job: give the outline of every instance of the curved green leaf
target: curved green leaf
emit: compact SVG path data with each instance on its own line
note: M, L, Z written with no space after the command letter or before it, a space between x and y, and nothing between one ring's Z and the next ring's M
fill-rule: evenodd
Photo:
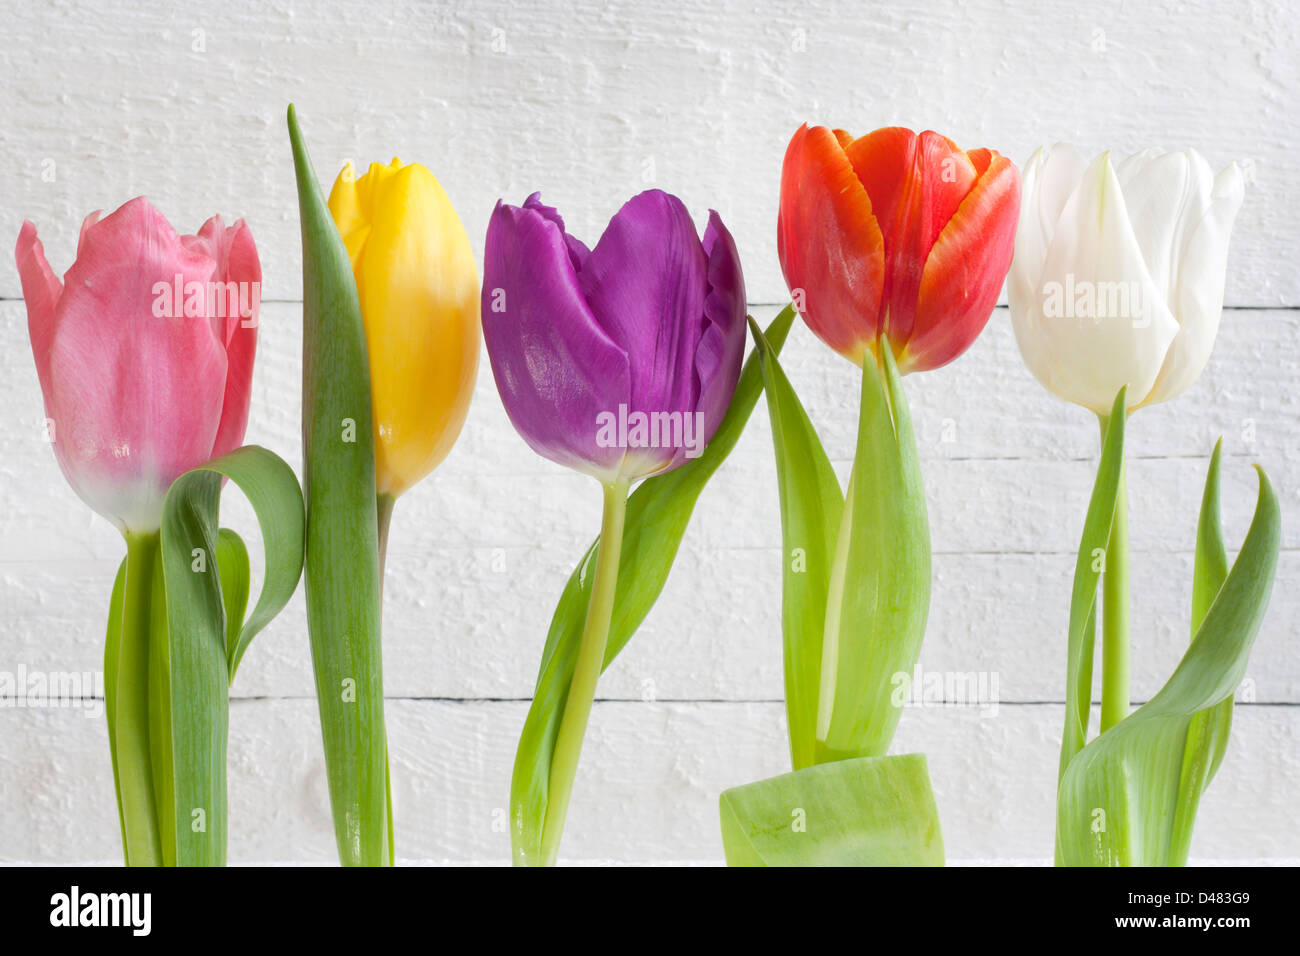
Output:
M231 529L221 528L218 537L218 563L227 624L226 645L230 676L232 683L242 652L239 645L241 632L251 588L251 576L248 552L241 537Z
M734 447L756 403L762 378L753 355L746 362L727 414L701 456L668 473L644 480L628 499L618 580L606 649L605 668L625 646L661 593L697 500L707 482ZM521 864L541 861L541 840L546 817L551 757L573 674L592 585L596 542L590 547L570 577L553 615L534 694L517 749L511 785L511 827L514 861ZM768 339L778 351L784 342L795 313L791 305L780 312L768 328Z
M725 791L720 798L722 838L728 866L942 866L944 854L939 818L924 754L846 759L813 766Z
M831 463L809 418L761 330L750 320L760 362L776 457L783 541L783 574L782 617L785 695L792 761L795 771L816 763L818 701L826 607L835 544L843 510L843 496Z
M161 680L150 686L167 704L170 745L155 773L161 792L172 792L172 800L159 810L166 860L177 865L224 865L226 845L226 740L231 660L228 656L227 602L222 590L219 500L223 476L244 492L256 514L265 548L266 572L259 599L250 617L237 625L235 663L254 636L285 606L296 588L303 561L304 510L301 492L291 467L265 448L246 446L177 477L165 498L161 537L161 562L166 601L155 598L154 608L165 608L165 667Z
M1164 687L1146 704L1083 748L1068 764L1058 794L1057 859L1066 865L1175 865L1185 861L1199 787L1187 790L1188 783L1209 779L1185 770L1191 724L1200 712L1230 700L1243 675L1271 592L1281 539L1279 502L1265 472L1258 468L1259 492L1254 518L1240 554L1205 615L1188 651Z
M308 621L335 833L341 861L346 865L383 865L392 861L389 828L387 747L382 684L380 574L371 397L367 346L352 266L312 167L292 105L287 115L298 189L303 251L303 395L304 493L307 509L305 576Z

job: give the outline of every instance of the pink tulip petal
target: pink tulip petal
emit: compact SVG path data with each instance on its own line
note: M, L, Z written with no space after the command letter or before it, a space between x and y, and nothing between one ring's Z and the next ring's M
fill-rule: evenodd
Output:
M226 290L224 295L216 298L217 312L213 322L220 331L228 363L222 414L212 453L213 458L228 453L242 444L247 424L251 395L251 381L255 355L260 307L261 270L256 247L250 230L242 219L227 228L218 215L203 224L197 236L181 239L192 250L201 250L216 262L215 278Z
M47 262L34 224L25 220L20 233L15 254L28 315L28 327L40 384L47 409L50 403L49 354L55 323L56 306L62 294L63 286Z
M164 217L141 197L83 229L77 261L67 273L50 351L50 412L56 424L56 451L72 486L92 507L125 528L139 530L157 527L163 494L177 475L209 459L221 418L227 371L226 355L206 316L173 315L170 290L160 299L160 288L170 289L179 275L183 290L190 283L207 283L214 275L215 261L207 255L188 251Z

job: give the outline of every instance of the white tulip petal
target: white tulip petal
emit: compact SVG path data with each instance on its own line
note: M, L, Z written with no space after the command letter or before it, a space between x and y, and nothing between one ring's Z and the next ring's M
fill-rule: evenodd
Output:
M1078 186L1088 166L1087 158L1073 145L1058 143L1051 147L1040 147L1026 164L1022 174L1022 199L1013 260L1007 284L1008 298L1017 342L1030 370L1046 388L1052 389L1047 360L1051 347L1047 328L1033 318L1040 311L1043 269L1048 247L1056 228L1062 210Z
M1079 184L1088 165L1086 157L1071 144L1058 143L1049 148L1040 148L1031 159L1022 178L1022 202L1012 269L1028 279L1030 287L1036 287L1049 244L1063 208Z
M1200 221L1208 205L1213 176L1208 167L1191 153L1164 153L1148 150L1120 164L1117 171L1130 221L1150 274L1167 302L1173 303L1178 281L1178 270L1188 232Z
M1177 286L1171 301L1180 326L1179 333L1168 352L1157 380L1143 404L1153 404L1174 398L1193 384L1210 358L1221 318L1230 233L1236 215L1244 199L1245 183L1240 169L1234 162L1221 172L1206 191L1208 203L1199 220L1189 224L1179 262ZM1196 156L1208 176L1209 168L1200 157Z
M1028 365L1037 377L1060 396L1102 414L1107 413L1119 388L1128 385L1130 408L1139 404L1152 387L1178 329L1160 288L1154 283L1129 218L1122 189L1107 153L1093 161L1063 207L1051 237L1038 286L1028 299L1019 294L1013 313L1019 343ZM1052 199L1060 195L1062 176L1052 182ZM1040 184L1037 197L1047 199L1050 190ZM1039 176L1047 172L1051 156Z

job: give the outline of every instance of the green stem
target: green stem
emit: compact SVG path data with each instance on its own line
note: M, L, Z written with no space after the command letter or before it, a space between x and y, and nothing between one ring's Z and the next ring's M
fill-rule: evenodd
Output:
M393 495L379 494L377 498L378 544L379 569L380 577L380 591L382 597L383 580L386 564L386 556L391 518L397 498Z
M116 682L105 691L114 695L113 705L107 709L113 715L115 726L111 728L118 778L118 799L124 839L124 860L129 866L157 866L162 864L162 850L155 803L149 728L149 653L154 570L157 566L160 538L158 533L138 534L127 532L127 554L122 623L116 663Z
M573 783L598 679L603 665L619 570L626 504L629 485L625 479L603 484L603 515L592 588L577 660L557 734L551 764L545 819L541 843L543 865L555 865Z
M1128 516L1126 482L1126 467L1121 463L1112 526L1106 551L1102 583L1102 701L1100 730L1104 732L1127 717L1130 710L1130 586ZM1102 418L1103 440L1108 422Z
M382 494L377 495L377 536L379 571L379 591L381 604L380 613L382 618L382 602L386 564L386 557L391 519L397 499L396 495ZM391 777L391 763L386 744L385 757L386 793L388 847L387 865L391 866L395 865L395 833L394 828Z

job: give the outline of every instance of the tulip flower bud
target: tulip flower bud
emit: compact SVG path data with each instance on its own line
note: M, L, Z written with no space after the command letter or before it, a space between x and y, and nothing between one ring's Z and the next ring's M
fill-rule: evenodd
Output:
M1107 152L1090 162L1073 146L1060 144L1036 152L1025 169L1025 192L1009 286L1012 322L1024 360L1042 384L1063 398L1106 416L1120 388L1126 386L1129 410L1173 398L1193 383L1209 358L1221 315L1229 234L1244 195L1244 180L1234 163L1215 176L1204 159L1193 150L1172 154L1149 149L1115 165Z
M340 172L329 197L329 207L352 262L368 347L375 440L376 491L380 496L398 496L434 469L450 451L465 421L477 371L480 343L478 276L469 240L455 209L436 178L421 164L402 165L396 157L388 167L373 163L366 174L356 178L350 163Z
M991 314L1011 260L1019 197L1019 173L1008 159L988 149L963 152L952 141L931 130L918 135L905 128L885 128L855 139L844 131L804 125L793 135L783 164L778 225L778 251L787 283L803 319L822 340L860 366L868 349L875 353L880 336L887 335L901 373L938 368L959 356L981 332Z
M28 311L29 331L48 420L47 432L66 479L85 503L126 532L151 533L160 527L163 498L175 477L241 445L247 421L260 298L261 266L251 233L241 219L227 228L218 216L207 221L195 236L180 236L144 197L134 199L101 220L97 211L84 220L75 261L60 283L47 262L34 225L25 221L17 241L16 258Z
M702 242L683 203L662 191L650 190L632 198L620 209L593 250L566 233L561 216L533 194L519 207L498 203L488 226L482 306L484 334L498 388L512 423L537 454L605 481L632 480L672 469L700 453L721 422L737 384L745 338L745 290L735 244L717 214L712 212Z

